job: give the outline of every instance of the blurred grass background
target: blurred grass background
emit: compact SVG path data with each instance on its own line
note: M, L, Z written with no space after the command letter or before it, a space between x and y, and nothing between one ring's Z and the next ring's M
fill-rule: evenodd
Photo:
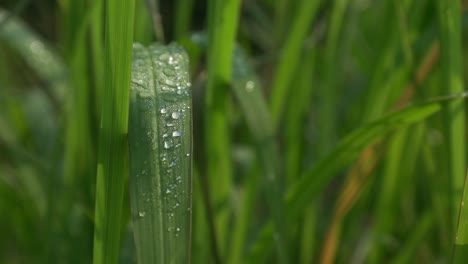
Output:
M136 263L135 252L129 219L126 150L113 151L106 146L108 139L125 148L119 133L126 130L130 43L177 42L186 48L190 58L193 98L194 146L192 263L445 263L466 261L468 237L468 219L461 203L466 170L466 127L464 83L467 71L463 64L468 55L466 1L450 0L278 0L136 1L88 0L1 0L0 6L0 263L92 263L95 252L112 252L108 257L94 256L95 263ZM112 212L105 213L109 237L101 241L93 231L104 223L94 216L96 199L116 201ZM96 180L97 164L104 160L121 165L120 169L102 173L100 177L117 176L117 184L109 190Z

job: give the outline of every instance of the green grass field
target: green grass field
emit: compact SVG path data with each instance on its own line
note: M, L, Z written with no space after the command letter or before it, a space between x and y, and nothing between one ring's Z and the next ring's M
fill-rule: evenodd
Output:
M462 66L468 57L468 2L464 0L209 0L205 1L183 0L168 1L148 0L0 0L0 263L123 263L197 263L234 264L281 263L466 263L468 259L468 211L464 208L467 162L465 84L468 68Z

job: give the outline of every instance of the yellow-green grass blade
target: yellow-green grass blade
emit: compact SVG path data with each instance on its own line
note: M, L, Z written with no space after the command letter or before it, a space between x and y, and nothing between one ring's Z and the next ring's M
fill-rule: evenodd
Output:
M97 172L94 239L93 264L100 264L117 263L119 252L124 187L127 179L128 171L127 133L128 121L128 105L131 70L132 43L133 37L134 0L120 1L107 0L105 4L105 58L104 87L102 95L102 109L99 136L99 147Z
M238 22L240 4L240 0L210 0L208 3L208 30L209 34L208 41L207 68L207 83L206 87L204 115L205 119L204 124L206 172L206 177L209 182L212 208L221 208L214 213L214 219L216 234L216 239L219 244L221 258L223 259L227 250L226 246L229 214L230 212L228 207L222 205L229 201L232 183L232 166L230 148L230 143L231 139L229 125L229 93L228 86L231 80L232 55Z
M130 185L131 215L139 263L188 263L190 259L191 211L191 99L188 56L179 46L173 44L166 46L154 44L147 48L135 43L133 50L132 79L130 98L129 140L130 152Z

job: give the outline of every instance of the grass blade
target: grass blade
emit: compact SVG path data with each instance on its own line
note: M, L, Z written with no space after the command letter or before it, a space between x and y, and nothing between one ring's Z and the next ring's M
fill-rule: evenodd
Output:
M228 93L228 85L231 79L231 74L232 56L238 21L240 4L240 0L212 0L208 2L208 27L209 35L208 48L210 51L207 58L208 62L207 82L205 102L205 126L206 158L207 164L206 168L207 178L210 183L213 207L217 208L228 200L231 189L232 167L230 156L230 136L228 124L228 104L229 100ZM219 244L221 259L225 255L226 235L228 224L229 211L225 206L215 213L215 225L217 240Z
M133 35L134 0L122 1L110 1L106 2L105 41L105 69L101 122L99 134L99 147L97 173L94 241L93 264L117 263L119 252L123 196L124 188L128 173L127 143L126 138L128 123L128 105L131 67L131 55Z
M455 235L456 221L459 210L459 204L462 194L464 179L466 170L465 125L465 104L463 99L449 101L443 110L444 128L445 136L447 140L446 149L446 155L448 164L447 173L450 189L448 205L449 211L449 223L452 242ZM439 20L439 34L441 54L441 59L440 64L442 76L441 93L446 94L463 92L462 60L461 33L460 1L453 0L447 1L437 1ZM468 236L458 238L457 243L468 243Z
M292 23L291 29L287 37L278 61L274 76L270 102L270 109L272 116L272 120L275 128L279 123L283 110L284 104L288 94L288 88L296 70L298 62L300 58L300 53L302 46L310 25L314 18L321 0L311 0L309 1L303 1L298 8L299 11Z
M467 193L466 177L464 183L464 187L462 196L462 200L459 207L459 214L455 239L453 259L453 263L464 263L468 257L468 246L467 248L468 240L468 213L464 206L464 202L468 199L466 197Z
M0 8L0 38L19 53L33 70L50 85L52 97L57 102L63 102L65 93L67 74L65 65L54 49L50 46L38 35L34 32L25 24L21 21Z
M185 37L188 37L189 32L192 19L192 9L194 4L194 0L177 0L176 3L176 15L173 17L175 18L174 23L174 33L175 39L180 40Z
M153 23L153 27L155 34L157 40L163 42L165 41L164 30L162 22L162 17L161 17L159 0L145 0L147 8L150 14Z
M339 49L339 39L348 0L338 0L333 2L333 6L330 21L330 28L327 37L327 45L325 53L325 86L320 90L323 102L321 105L321 121L322 131L320 134L319 143L319 151L323 154L329 151L336 141L336 116L337 94L341 93L341 91L337 91L337 77L338 65L337 60Z
M267 202L274 223L276 248L278 253L278 263L288 263L289 259L287 238L285 228L282 184L279 177L278 168L279 161L278 159L273 127L266 102L263 97L259 83L248 63L245 55L239 48L234 51L233 91L239 103L255 142L257 151L257 160L259 164L261 185L264 189L263 192Z
M138 259L139 263L188 263L190 258L191 176L191 118L189 70L188 58L183 50L177 45L164 46L156 44L151 46L147 49L136 43L134 49L131 92L130 99L129 141L130 151L130 191L132 210L131 216L133 224Z

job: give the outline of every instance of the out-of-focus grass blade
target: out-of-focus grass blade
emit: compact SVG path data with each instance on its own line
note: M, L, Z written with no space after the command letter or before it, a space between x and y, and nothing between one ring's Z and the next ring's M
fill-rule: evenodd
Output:
M155 44L146 49L141 44L134 44L132 80L130 100L129 140L130 152L130 177L131 214L139 263L188 263L190 259L191 175L191 100L188 57L180 47L174 44L167 46Z
M454 252L453 259L453 263L464 263L468 257L468 212L465 208L464 203L467 199L467 192L466 177L465 180L462 198L459 208L459 212L458 223L455 239Z
M397 204L402 193L402 186L407 186L411 183L405 179L410 179L418 156L424 133L424 128L421 124L408 129L402 129L399 133L395 133L389 145L385 159L382 175L380 191L376 201L376 208L373 214L374 224L372 227L372 234L375 239L370 248L370 257L374 263L381 263L383 250L384 246L376 238L390 234L395 228L397 209Z
M99 147L97 173L94 240L93 263L98 264L117 263L119 254L123 197L124 188L128 173L127 133L128 123L128 104L131 73L131 64L133 33L134 10L135 0L119 1L108 0L105 4L106 19L105 24L105 59L104 86L102 96L102 109L99 136Z
M395 257L390 263L395 264L399 264L419 262L419 260L415 257L415 252L420 244L423 242L427 235L433 225L434 217L432 212L426 212L421 216L419 220L415 225L414 229L408 234L407 239L403 245L402 248Z
M0 22L2 22L0 27L0 40L4 41L13 49L17 51L34 71L36 71L39 76L50 85L53 99L59 102L63 101L65 90L67 74L65 66L60 57L56 54L55 50L51 47L38 35L34 32L25 24L20 20L10 15L5 11L0 9ZM4 18L8 19L3 22Z
M275 240L280 263L288 263L288 245L286 235L284 216L283 193L279 176L278 161L273 125L270 118L267 105L265 101L258 81L253 70L250 66L244 53L238 48L234 51L233 66L233 91L236 96L249 128L253 136L256 146L258 163L259 163L261 179L264 193L271 214L273 219L275 232Z
M275 128L278 125L282 115L283 109L288 93L288 88L296 70L298 62L300 58L300 52L302 48L302 45L310 25L314 18L321 0L310 0L308 1L302 1L298 7L299 12L295 17L288 35L287 36L275 70L274 78L272 84L272 90L270 104L270 108L272 116L272 121Z
M153 24L151 19L150 14L147 10L147 6L143 0L136 1L135 12L135 23L134 42L140 43L144 45L149 45L153 41L155 32L152 29Z
M162 23L162 19L161 17L159 0L145 0L148 11L149 12L152 19L154 32L157 40L163 42L165 41L164 30Z
M455 237L456 225L456 220L459 210L459 204L462 197L462 193L466 169L466 159L465 110L465 104L463 99L458 99L449 102L444 106L443 113L443 124L446 141L445 155L448 163L447 170L447 180L450 186L448 206L449 210L449 214L450 237L452 241ZM441 94L458 93L463 91L462 60L463 56L462 51L460 6L460 2L456 0L449 0L445 1L437 1L439 26L439 35L441 55L440 62L440 68L442 75L441 90ZM459 237L456 243L468 244L468 236L464 237Z
M194 0L177 0L176 3L176 15L173 17L175 18L174 23L174 33L175 39L179 40L185 37L188 37L188 33L190 29Z
M229 92L228 88L231 78L232 56L236 35L239 16L240 0L210 0L208 3L208 33L207 78L204 113L205 120L204 125L206 172L206 177L210 184L210 192L213 208L220 208L214 212L216 237L219 244L221 258L224 258L227 249L226 247L229 213L228 207L222 205L229 201L232 183L232 166L230 148L229 109Z
M340 43L339 39L343 22L346 7L349 1L347 0L338 0L333 2L329 24L330 24L327 36L327 45L325 53L325 74L324 87L319 90L321 97L321 108L320 121L321 131L319 141L319 151L322 153L327 153L335 143L337 130L336 128L337 122L336 108L338 97L336 96L342 92L337 90L338 74L338 61L337 57L339 49Z
M343 138L331 152L306 171L299 180L289 188L286 194L286 212L288 223L292 223L300 214L310 201L314 200L319 193L330 181L337 172L356 158L363 148L375 140L394 130L422 120L441 110L442 104L449 100L461 97L459 96L448 96L450 97L439 98L433 101L407 107L392 113L376 121L358 128ZM249 263L258 263L259 261L272 246L272 226L270 222L262 231L256 242L252 247Z

